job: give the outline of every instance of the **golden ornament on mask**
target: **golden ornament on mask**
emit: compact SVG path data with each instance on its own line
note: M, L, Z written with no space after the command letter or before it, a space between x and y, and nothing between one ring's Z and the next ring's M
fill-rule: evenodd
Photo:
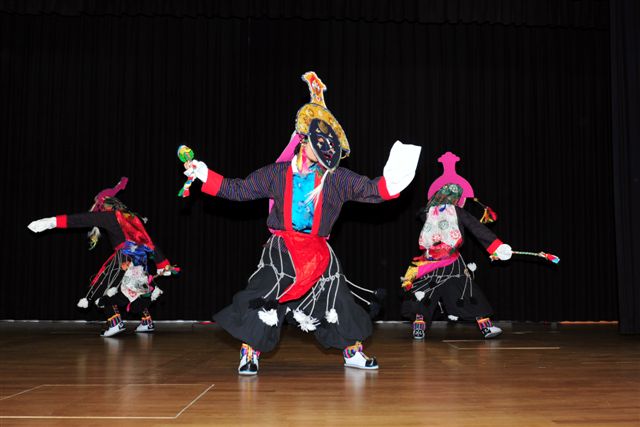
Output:
M296 117L296 131L303 134L308 135L310 124L313 119L318 119L328 125L334 130L339 141L343 152L343 159L349 155L350 149L348 141L344 132L340 124L330 111L317 104L305 104L299 110Z
M329 128L326 123L327 122L321 121L320 121L318 125L320 131L326 134L329 132Z

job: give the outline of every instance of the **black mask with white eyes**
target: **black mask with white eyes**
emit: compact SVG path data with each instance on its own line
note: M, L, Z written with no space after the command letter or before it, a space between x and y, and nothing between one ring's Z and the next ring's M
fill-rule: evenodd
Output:
M318 119L313 119L310 124L308 137L309 137L311 147L319 161L326 169L334 169L338 164L341 158L342 151L339 140L337 135L330 125L323 121Z

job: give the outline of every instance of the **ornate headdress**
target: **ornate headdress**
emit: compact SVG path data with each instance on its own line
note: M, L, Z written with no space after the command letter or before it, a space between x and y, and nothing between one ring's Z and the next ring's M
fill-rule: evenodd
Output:
M120 191L125 189L128 182L128 177L122 177L118 183L112 188L107 188L99 192L94 198L94 203L91 208L89 212L98 212L104 210L104 202L106 198L113 198Z
M107 188L99 192L94 198L94 203L90 209L90 212L100 212L104 211L105 199L112 198L120 191L125 189L128 182L128 177L122 177L118 183L112 188ZM98 227L93 227L91 231L88 232L87 236L89 240L89 249L92 250L96 245L101 235L100 231Z
M461 159L451 152L447 152L437 159L443 166L443 174L435 180L428 189L428 198L431 199L435 193L447 184L456 184L462 188L462 195L459 200L458 204L461 208L463 206L466 198L474 198L474 193L473 189L468 181L456 172L456 163Z
M469 182L456 172L456 164L461 158L450 152L445 153L437 159L443 166L443 174L434 181L429 188L427 197L431 200L436 193L444 187L450 184L454 184L462 190L456 205L463 206L467 198L470 198L481 206L484 210L483 215L480 220L483 223L494 222L497 218L497 214L490 207L483 204L474 196L474 191Z
M324 97L325 85L315 73L311 71L306 73L301 77L308 85L311 97L310 102L302 106L297 112L295 127L297 133L307 136L310 140L312 148L316 154L320 163L330 170L335 169L340 159L347 157L351 151L344 131L338 121L326 107ZM338 148L334 143L335 138L339 144Z

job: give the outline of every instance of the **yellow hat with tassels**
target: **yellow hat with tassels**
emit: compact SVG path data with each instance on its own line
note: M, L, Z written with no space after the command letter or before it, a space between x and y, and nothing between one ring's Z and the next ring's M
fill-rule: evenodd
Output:
M315 118L329 125L335 132L342 150L342 158L348 157L350 153L350 149L348 141L344 131L339 123L332 113L327 109L324 99L324 92L327 88L314 71L309 71L302 75L302 80L308 84L311 98L310 102L302 106L298 111L296 117L296 132L306 135L309 134L311 123Z

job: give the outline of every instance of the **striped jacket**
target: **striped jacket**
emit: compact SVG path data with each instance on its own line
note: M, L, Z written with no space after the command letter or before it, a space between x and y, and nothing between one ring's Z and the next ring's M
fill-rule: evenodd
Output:
M273 199L274 204L267 220L267 226L274 230L292 230L291 225L293 172L290 162L269 164L251 173L244 179L238 179L226 178L209 169L207 181L201 186L204 193L234 201L245 201L266 198ZM391 196L388 192L384 177L380 177L373 179L357 174L345 168L339 167L326 178L320 198L316 205L314 216L314 222L311 234L325 237L330 235L333 224L337 219L343 204L348 201L353 201L369 203L378 203L398 197L399 194Z

